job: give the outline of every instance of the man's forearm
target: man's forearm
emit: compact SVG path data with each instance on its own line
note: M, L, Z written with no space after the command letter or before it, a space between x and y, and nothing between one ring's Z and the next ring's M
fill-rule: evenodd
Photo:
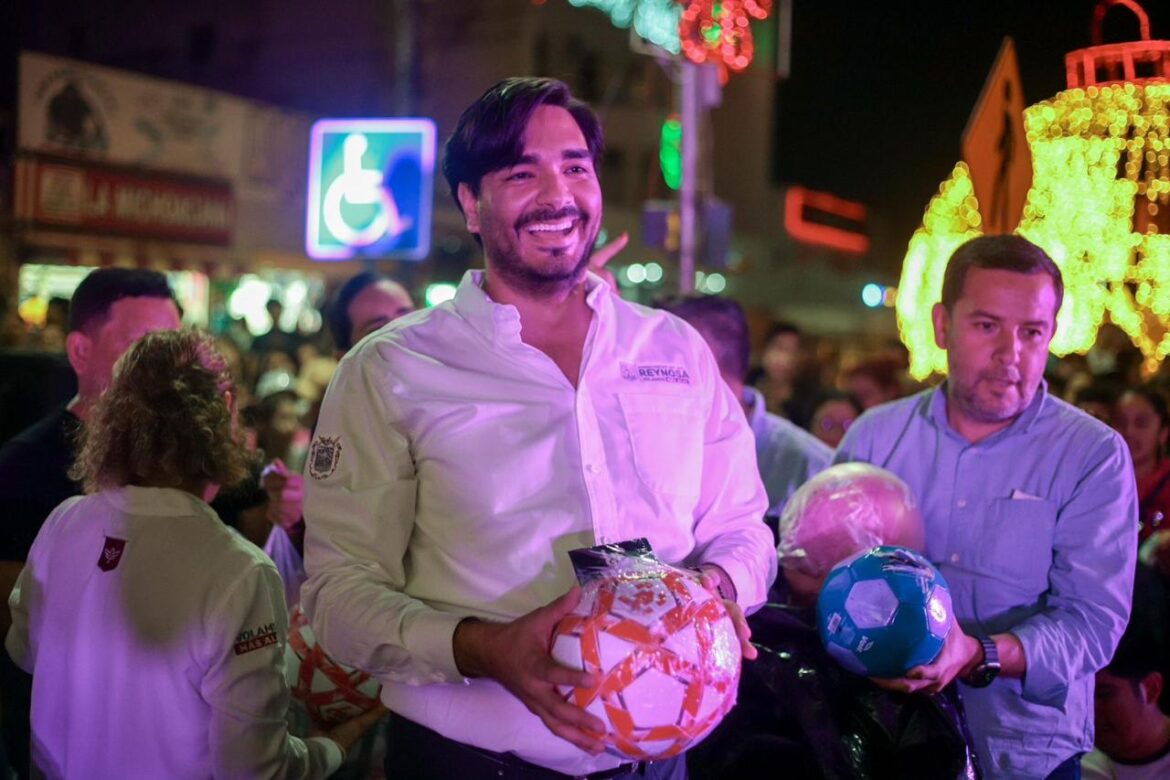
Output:
M1022 679L1027 671L1027 661L1023 645L1015 635L1010 633L1002 633L993 635L1001 666L1000 674L1006 677Z

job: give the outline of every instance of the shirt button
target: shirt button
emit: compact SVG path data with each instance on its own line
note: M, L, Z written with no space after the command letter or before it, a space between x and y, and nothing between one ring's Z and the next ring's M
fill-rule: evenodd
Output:
M957 564L960 560L960 555L957 553L952 553L949 557L950 562Z
M960 508L965 508L968 502L964 499L959 499L957 502L957 506Z

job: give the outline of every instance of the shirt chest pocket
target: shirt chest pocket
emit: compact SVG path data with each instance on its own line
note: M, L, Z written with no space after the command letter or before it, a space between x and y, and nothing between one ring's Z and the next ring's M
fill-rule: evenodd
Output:
M1055 502L1043 499L996 499L989 503L984 536L979 545L981 553L978 557L982 568L991 573L997 574L1027 592L1038 593L1047 588L1048 573L1052 563L1053 546L1057 509Z
M673 495L691 497L698 495L701 481L703 450L703 420L698 399L674 395L642 393L624 393L618 395L633 453L635 468L642 482L653 490Z

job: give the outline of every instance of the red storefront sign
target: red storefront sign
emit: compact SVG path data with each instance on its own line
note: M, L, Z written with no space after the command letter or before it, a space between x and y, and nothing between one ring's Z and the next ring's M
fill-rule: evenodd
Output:
M81 163L49 161L37 158L23 158L17 164L16 218L43 228L63 228L95 233L202 243L230 244L236 217L235 201L230 184L131 172Z

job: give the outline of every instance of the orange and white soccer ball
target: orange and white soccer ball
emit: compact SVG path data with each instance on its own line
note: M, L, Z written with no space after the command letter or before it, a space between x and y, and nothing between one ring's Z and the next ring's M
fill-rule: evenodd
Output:
M317 643L312 629L299 604L290 614L290 627L285 659L285 674L294 699L304 706L313 722L324 728L348 720L372 709L378 704L381 685L377 679L366 673L335 661L326 654Z
M608 727L603 738L610 752L638 761L674 757L705 737L735 705L742 654L734 627L723 603L690 575L672 568L641 575L604 578L588 586L577 608L559 623L553 634L552 655L562 664L596 674L601 681L596 688L564 688L568 700L601 719Z

